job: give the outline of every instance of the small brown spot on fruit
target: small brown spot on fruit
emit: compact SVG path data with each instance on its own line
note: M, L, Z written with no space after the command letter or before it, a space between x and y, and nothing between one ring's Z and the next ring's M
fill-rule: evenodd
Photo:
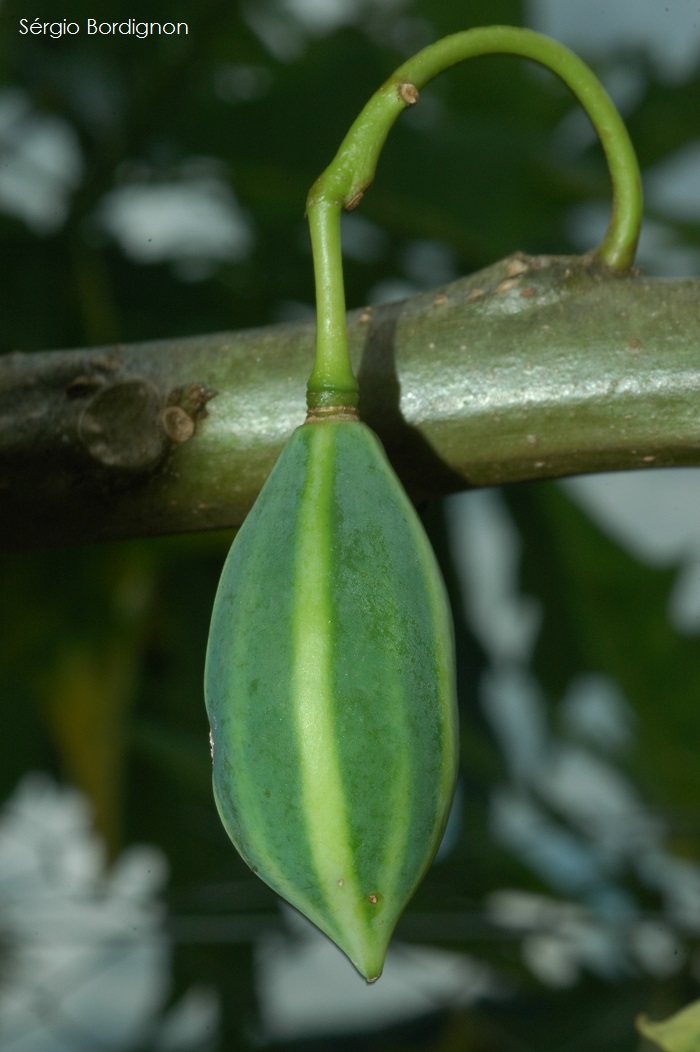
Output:
M630 350L636 350L640 349L642 345L640 339L634 338L629 341L628 346Z
M342 877L337 880L337 886L341 888L343 887L345 882L343 877L342 879Z
M377 904L378 900L378 896L375 894L370 894L368 897L368 901L373 905Z
M433 302L433 306L441 306L447 302L447 296L444 294L439 294L434 297Z
M483 297L485 294L484 290L480 288L475 288L470 291L468 297L468 301L473 301Z
M536 292L535 288L531 286L528 286L520 291L520 296L524 298L531 298L535 296Z
M496 287L495 291L498 293L505 293L510 291L518 285L518 278L507 278L499 283Z

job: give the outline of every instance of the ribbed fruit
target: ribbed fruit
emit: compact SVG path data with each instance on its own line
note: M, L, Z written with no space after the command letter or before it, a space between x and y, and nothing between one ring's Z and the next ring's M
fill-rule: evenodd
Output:
M300 426L289 440L234 543L225 564L214 607L206 664L206 698L212 734L215 796L222 821L238 850L252 870L328 935L370 982L380 975L394 926L434 856L446 824L456 777L457 739L452 626L444 586L424 529L371 429L356 421L328 420Z

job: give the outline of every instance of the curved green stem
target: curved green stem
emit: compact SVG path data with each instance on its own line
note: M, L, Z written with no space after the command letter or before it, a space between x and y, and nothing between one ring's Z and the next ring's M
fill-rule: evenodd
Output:
M310 410L326 407L354 407L357 403L357 387L348 357L340 233L340 211L355 207L374 176L379 153L398 114L418 99L418 91L440 72L467 58L504 52L537 61L559 75L585 109L601 141L612 181L612 214L605 236L592 255L609 268L623 273L633 264L641 221L642 195L638 165L626 128L612 102L593 72L570 50L547 37L529 30L504 25L467 30L447 37L422 50L398 68L367 103L345 137L333 161L312 186L307 201L316 279L317 313L317 344L315 365L309 381L307 402Z

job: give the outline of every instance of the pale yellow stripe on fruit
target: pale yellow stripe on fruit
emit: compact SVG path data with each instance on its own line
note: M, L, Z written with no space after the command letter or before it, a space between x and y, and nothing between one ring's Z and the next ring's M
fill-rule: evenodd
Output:
M363 938L366 922L359 908L353 859L350 851L345 797L336 746L332 696L333 628L331 534L329 514L333 497L334 423L312 424L316 432L310 437L307 477L298 524L294 625L296 629L292 675L292 702L296 716L302 778L303 805L315 876L327 903L331 928L336 927L342 939L341 945L353 962L361 966L367 957L367 944Z

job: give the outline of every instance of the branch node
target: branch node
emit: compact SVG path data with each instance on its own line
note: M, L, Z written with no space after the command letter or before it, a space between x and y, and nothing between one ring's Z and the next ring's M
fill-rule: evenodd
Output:
M166 407L161 414L161 422L164 430L170 440L175 443L182 443L191 438L195 430L195 423L191 416L183 409L179 406L175 405Z
M419 98L419 92L415 85L408 82L398 84L398 92L399 96L406 106L412 106L416 104Z
M150 381L143 379L131 379L104 387L91 398L81 415L78 427L79 438L91 457L105 466L130 471L147 471L155 467L167 452L168 438L159 421L161 399L158 390Z

